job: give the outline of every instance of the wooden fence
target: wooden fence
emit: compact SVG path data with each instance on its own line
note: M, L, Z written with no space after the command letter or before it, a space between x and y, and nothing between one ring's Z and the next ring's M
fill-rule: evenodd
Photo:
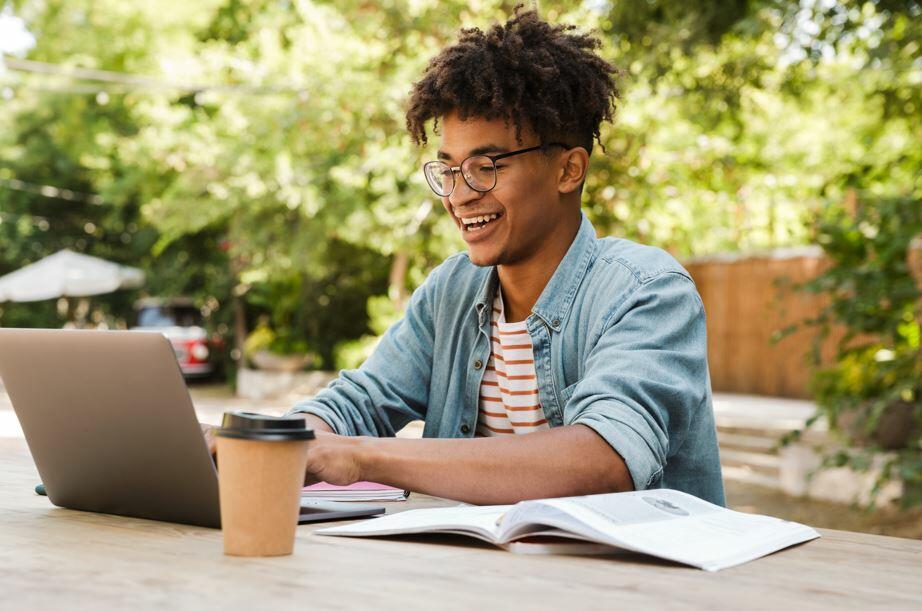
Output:
M773 334L791 324L814 316L824 304L823 297L793 291L790 285L817 276L828 263L819 247L789 248L756 255L711 256L684 262L696 283L707 311L709 362L714 391L802 398L808 397L808 382L812 373L807 359L815 336L815 329L804 328L777 343L772 343ZM909 261L918 279L922 279L922 251L915 249ZM824 346L823 353L830 360L834 353L835 334Z

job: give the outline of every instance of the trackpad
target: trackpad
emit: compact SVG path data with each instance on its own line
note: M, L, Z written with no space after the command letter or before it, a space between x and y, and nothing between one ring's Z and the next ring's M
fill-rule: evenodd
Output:
M319 501L308 499L301 499L301 506L298 524L337 520L354 519L384 514L386 509L382 506L356 504L351 502Z

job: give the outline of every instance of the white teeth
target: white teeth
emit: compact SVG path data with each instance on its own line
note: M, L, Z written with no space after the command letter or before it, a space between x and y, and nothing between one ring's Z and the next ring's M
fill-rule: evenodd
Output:
M489 215L479 216L474 217L464 218L461 219L464 224L468 224L481 223L498 218L498 214L493 214Z
M470 227L471 225L478 224L485 224L496 219L501 215L497 214L491 214L489 215L485 215L467 218L461 218L462 224L466 226L466 230L471 231L480 229L483 227Z

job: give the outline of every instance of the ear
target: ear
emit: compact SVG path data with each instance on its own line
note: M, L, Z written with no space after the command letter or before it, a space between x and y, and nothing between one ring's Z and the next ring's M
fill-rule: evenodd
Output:
M579 189L585 179L586 174L588 170L589 158L588 152L583 147L576 147L562 152L560 159L558 183L558 191L561 193L570 193Z

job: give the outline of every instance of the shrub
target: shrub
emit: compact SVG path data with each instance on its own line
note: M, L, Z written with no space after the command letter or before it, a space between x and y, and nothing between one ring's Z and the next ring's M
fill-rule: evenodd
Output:
M812 355L815 370L810 387L820 409L807 425L825 416L832 431L842 437L848 447L825 457L824 465L868 469L875 455L885 451L891 458L886 462L874 492L893 477L904 481L904 504L922 503L922 353L920 349L920 321L922 317L922 291L910 265L913 240L922 233L922 202L914 198L891 198L853 205L843 204L829 205L817 213L812 222L816 241L821 245L831 264L826 271L798 288L804 291L826 295L829 301L816 317L804 323L818 329ZM834 364L822 366L820 349L835 328L845 332L837 344ZM798 432L785 441L799 436Z

